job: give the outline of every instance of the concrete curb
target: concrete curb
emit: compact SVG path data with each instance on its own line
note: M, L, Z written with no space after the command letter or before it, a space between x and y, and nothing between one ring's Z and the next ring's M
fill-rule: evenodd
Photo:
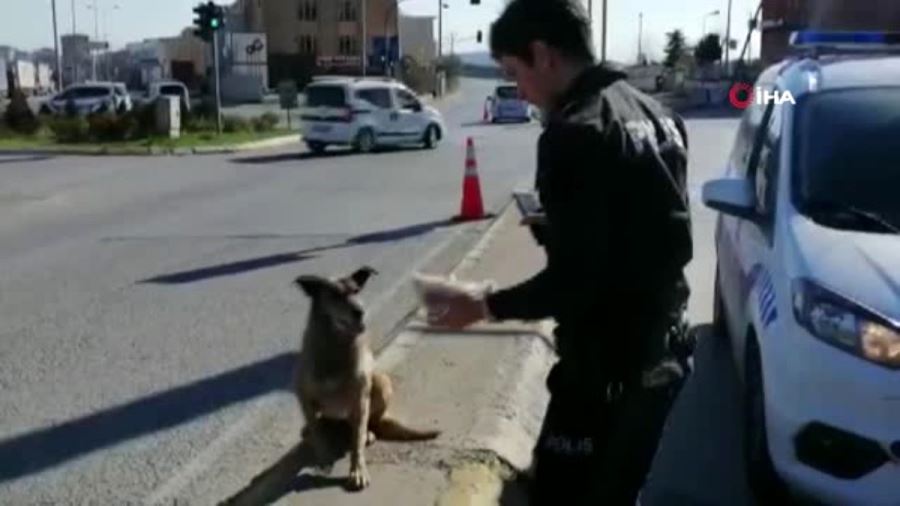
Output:
M456 455L447 465L448 485L435 500L437 506L462 506L527 505L528 501L524 483L516 478L528 474L532 463L532 451L538 437L549 398L545 385L547 374L556 360L552 337L553 322L546 321L535 324L517 323L493 324L483 329L484 335L501 333L518 336L508 348L504 358L499 362L488 389L491 393L478 409L474 424L467 436L448 448ZM510 205L460 263L452 273L463 278L477 267L483 257L489 253L495 235L505 226L518 226L516 210ZM478 336L482 327L471 328L472 336Z
M161 146L136 147L86 146L82 148L66 147L57 149L51 148L16 150L0 148L0 154L11 155L49 155L72 156L181 156L227 154L285 146L300 142L301 138L299 134L285 135L263 140L231 145L166 148Z

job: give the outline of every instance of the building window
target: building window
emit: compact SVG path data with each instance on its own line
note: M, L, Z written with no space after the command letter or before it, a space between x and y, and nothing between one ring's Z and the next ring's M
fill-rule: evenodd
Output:
M298 39L298 49L301 54L317 54L317 44L316 40L313 36L309 35L301 35Z
M318 13L317 10L317 4L315 0L302 0L298 8L298 16L301 21L316 21Z
M349 36L340 36L339 39L339 46L338 51L340 55L349 56L356 55L359 50L357 41L355 37Z
M356 21L357 17L356 7L355 7L354 3L349 0L344 0L339 7L338 16L338 21Z

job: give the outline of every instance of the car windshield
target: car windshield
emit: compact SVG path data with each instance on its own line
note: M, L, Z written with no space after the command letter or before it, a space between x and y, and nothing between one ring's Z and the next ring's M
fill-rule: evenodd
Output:
M176 85L166 85L160 87L160 91L159 91L161 95L176 96L181 96L183 93L182 88Z
M501 86L496 89L496 95L501 99L519 99L519 94L517 86Z
M814 95L800 105L798 120L795 182L794 198L799 208L818 222L836 228L857 230L890 232L900 226L900 200L896 195L900 182L900 152L895 141L900 135L900 87L886 88L841 90Z
M345 92L342 86L325 86L319 85L317 86L308 86L306 93L306 105L310 107L342 107L346 105Z
M63 100L93 98L100 98L109 96L111 92L110 88L98 87L80 87L78 88L74 88L67 90L62 94L57 98Z

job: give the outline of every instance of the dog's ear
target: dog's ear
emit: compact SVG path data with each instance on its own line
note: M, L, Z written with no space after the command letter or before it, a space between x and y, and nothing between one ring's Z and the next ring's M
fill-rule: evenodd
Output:
M370 277L379 273L373 268L368 266L364 266L359 269L353 273L350 277L357 288L357 291L362 290Z
M299 277L295 280L295 284L301 288L309 297L314 298L321 292L322 288L326 286L329 282L329 281L318 276L310 275L304 275Z

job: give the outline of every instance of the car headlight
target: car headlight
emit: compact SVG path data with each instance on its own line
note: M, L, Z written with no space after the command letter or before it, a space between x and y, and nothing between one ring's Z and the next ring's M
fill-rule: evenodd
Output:
M900 328L886 318L868 309L806 279L800 279L793 283L792 303L794 315L798 323L814 336L830 344L867 360L887 367L900 368Z

